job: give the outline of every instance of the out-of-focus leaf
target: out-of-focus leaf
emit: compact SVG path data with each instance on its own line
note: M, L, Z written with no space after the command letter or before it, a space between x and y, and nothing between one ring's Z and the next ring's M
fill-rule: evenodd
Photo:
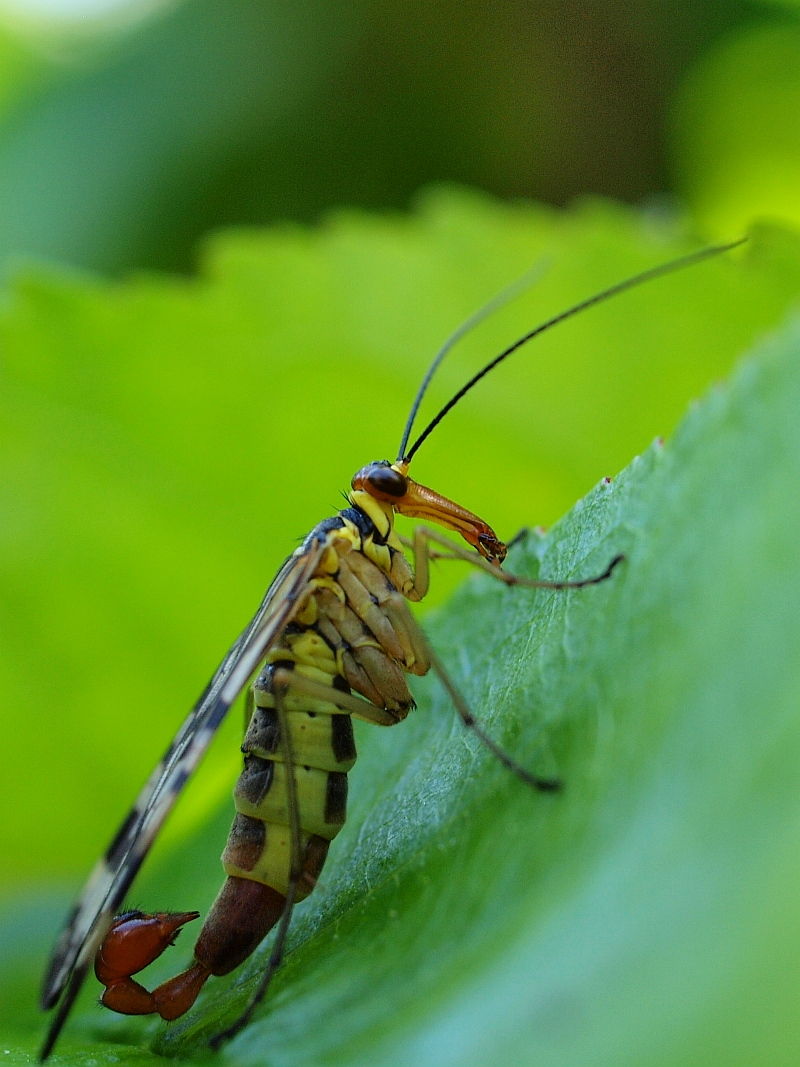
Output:
M673 160L679 188L703 226L720 233L750 226L754 219L769 218L800 224L800 82L800 24L796 19L738 31L702 57L685 80L676 104L674 122L675 138Z
M284 3L279 0L168 0L154 16L150 3L140 0L135 31L124 33L112 19L105 37L92 19L90 32L70 34L61 22L50 28L43 53L51 60L48 83L18 96L17 108L0 125L0 267L33 257L117 273L143 266L187 270L194 266L197 241L211 228L284 219L314 219L337 204L405 208L420 186L444 178L478 186L503 196L527 196L563 204L588 191L635 201L669 191L664 138L666 109L683 72L716 40L733 28L771 17L745 0L677 6L655 1L616 5L594 0L571 7L540 0L464 3L458 0L411 6L404 0Z
M30 91L31 87L44 76L43 65L0 23L0 123L13 107L16 101ZM12 206L6 203L6 214Z

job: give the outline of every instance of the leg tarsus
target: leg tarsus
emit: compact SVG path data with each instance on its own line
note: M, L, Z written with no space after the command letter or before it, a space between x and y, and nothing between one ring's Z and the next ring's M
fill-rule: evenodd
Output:
M507 543L507 549L510 549L526 542L531 532L531 527L523 526Z
M625 554L617 554L602 573L585 579L558 581L529 579L504 572L500 572L496 576L509 585L519 585L532 588L544 588L556 590L578 589L593 585L599 584L610 578L616 567L626 559Z

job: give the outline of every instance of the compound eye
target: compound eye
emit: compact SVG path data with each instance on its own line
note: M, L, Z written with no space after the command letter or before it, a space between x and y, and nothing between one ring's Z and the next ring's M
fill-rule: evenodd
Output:
M368 469L367 479L371 487L377 492L395 498L403 497L407 491L407 481L405 477L391 467L376 464Z

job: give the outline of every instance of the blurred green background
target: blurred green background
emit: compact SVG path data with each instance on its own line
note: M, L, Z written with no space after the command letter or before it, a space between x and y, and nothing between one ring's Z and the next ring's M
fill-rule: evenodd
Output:
M4 269L32 256L118 273L136 267L193 268L198 238L221 225L309 219L340 205L401 208L426 183L452 179L507 197L531 197L558 205L589 192L656 206L681 198L704 233L738 233L756 214L798 219L800 74L797 5L789 2L626 0L526 0L425 3L357 0L345 6L318 0L291 6L266 0L4 0L0 10L0 256Z
M705 241L756 233L748 251L657 285L568 325L475 394L421 454L416 475L483 514L507 537L523 524L552 523L601 476L615 473L658 434L669 434L688 404L795 305L800 287L800 22L796 3L538 2L284 4L247 0L128 3L8 0L0 5L0 681L4 752L2 1023L37 1030L33 991L54 926L141 780L295 539L334 509L355 467L394 448L412 392L430 356L449 331L505 284L534 265L540 277L528 293L485 325L443 368L434 397L441 402L487 354L569 302ZM204 828L235 774L238 720L169 833ZM202 840L202 861L216 883L218 843Z

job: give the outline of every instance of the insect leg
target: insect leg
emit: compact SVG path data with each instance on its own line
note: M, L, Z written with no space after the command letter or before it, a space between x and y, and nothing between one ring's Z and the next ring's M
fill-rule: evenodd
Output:
M530 532L530 528L526 526L522 526L517 532L506 544L507 550L526 541Z
M429 589L429 563L432 558L442 558L459 559L472 564L491 576L509 586L518 585L529 588L543 588L557 590L578 589L608 580L616 567L626 558L621 554L616 555L602 573L583 579L562 581L531 579L509 573L478 555L471 549L463 548L435 530L420 526L415 529L412 544L414 555L415 582L413 599L422 599ZM447 554L431 552L430 542L446 546Z
M402 627L412 640L417 656L429 665L440 679L464 725L473 732L507 769L526 784L541 791L552 792L559 790L562 785L558 779L540 777L532 773L515 760L488 735L473 713L428 640L423 630L412 615L404 598L399 594L395 594L384 603L386 613L398 628Z
M449 559L452 560L462 558L451 552L441 552L429 549L428 554L429 560ZM414 541L402 535L398 534L398 538L404 547L410 550L414 551Z
M395 725L404 717L383 708L363 698L317 681L295 672L291 677L291 686L293 691L307 695L315 699L331 702L341 708L343 712L351 714L372 724L388 726Z

